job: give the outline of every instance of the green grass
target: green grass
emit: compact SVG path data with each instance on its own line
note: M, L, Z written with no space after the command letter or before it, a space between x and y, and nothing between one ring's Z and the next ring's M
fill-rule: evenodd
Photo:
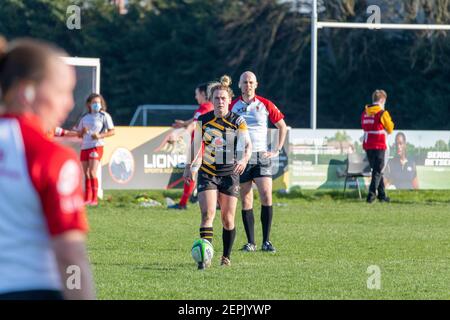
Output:
M191 205L187 211L169 211L164 208L140 208L134 199L139 191L107 191L105 199L98 208L89 208L89 217L91 228L88 244L99 299L450 299L450 191L395 191L389 193L394 203L368 205L356 198L356 194L350 192L344 200L341 192L303 192L295 190L286 196L275 196L272 240L278 251L275 255L261 252L243 253L237 250L246 242L239 207L237 217L237 236L232 257L232 268L221 268L218 262L222 249L220 218L216 216L214 245L215 251L213 266L205 271L198 271L190 255L191 244L198 236L200 217L198 205ZM367 269L371 264L381 267L381 290L367 289ZM163 202L165 196L178 197L181 192L147 192L154 199ZM260 248L261 230L258 209L256 215L256 237ZM256 198L255 209L260 207Z

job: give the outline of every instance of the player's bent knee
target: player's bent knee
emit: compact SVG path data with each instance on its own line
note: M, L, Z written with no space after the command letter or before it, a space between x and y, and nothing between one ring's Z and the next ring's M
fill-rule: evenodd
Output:
M231 215L226 215L222 216L222 222L223 226L226 230L230 230L234 229L235 225L235 219L234 215L233 215L229 214Z
M234 221L226 221L228 222L223 221L223 228L227 230L233 230L235 228Z

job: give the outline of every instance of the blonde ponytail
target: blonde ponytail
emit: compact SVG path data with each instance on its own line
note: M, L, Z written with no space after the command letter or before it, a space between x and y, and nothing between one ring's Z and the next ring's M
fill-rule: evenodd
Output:
M216 90L223 90L227 91L231 99L232 98L234 97L234 94L230 86L231 86L232 81L231 77L227 75L223 75L220 79L220 82L214 83L213 83L211 87L207 88L209 89L208 96L209 94L209 99L211 100L213 95Z
M223 75L220 79L220 82L222 86L225 86L230 87L232 82L232 81L231 77L227 75Z

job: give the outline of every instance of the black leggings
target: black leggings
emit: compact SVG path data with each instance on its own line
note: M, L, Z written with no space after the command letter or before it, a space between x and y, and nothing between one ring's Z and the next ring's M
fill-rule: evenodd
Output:
M372 178L371 183L369 189L369 197L373 197L377 196L380 200L386 198L385 189L383 178L384 161L385 155L385 150L366 150L371 169L372 169ZM378 196L377 194L378 191Z

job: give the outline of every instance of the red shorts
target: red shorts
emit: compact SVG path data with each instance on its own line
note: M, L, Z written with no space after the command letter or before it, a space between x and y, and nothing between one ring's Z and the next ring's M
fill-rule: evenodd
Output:
M98 160L100 161L103 155L103 146L100 146L92 148L89 149L81 150L80 159L81 161Z

